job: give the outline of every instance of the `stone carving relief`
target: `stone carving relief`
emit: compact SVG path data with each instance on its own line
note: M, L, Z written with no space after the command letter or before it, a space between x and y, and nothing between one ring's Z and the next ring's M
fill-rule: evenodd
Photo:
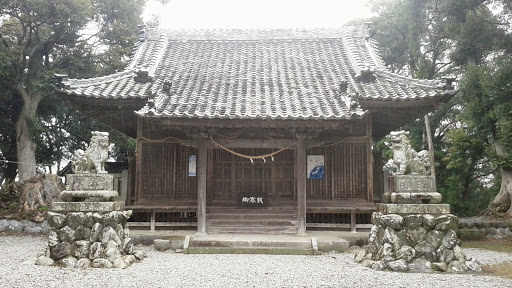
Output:
M410 142L408 138L409 132L405 131L396 131L390 133L393 152L393 162L396 166L396 174L429 175L431 162L430 164L429 154L427 150L422 150L417 152L411 147Z
M79 149L75 152L71 160L72 164L72 169L74 173L91 173L93 170L97 173L106 173L104 165L107 159L108 159L109 133L105 132L93 131L91 141L88 148L84 151Z

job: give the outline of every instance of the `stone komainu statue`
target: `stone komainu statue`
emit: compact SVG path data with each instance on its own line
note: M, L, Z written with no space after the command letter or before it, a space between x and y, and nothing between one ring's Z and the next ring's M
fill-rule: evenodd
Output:
M89 147L85 151L78 149L74 154L71 160L72 164L72 169L74 173L90 173L94 169L98 173L107 173L105 170L104 165L107 159L108 159L109 133L105 132L93 131L91 141Z
M393 154L393 163L397 166L397 170L396 174L413 174L428 175L430 172L430 162L429 155L428 151L424 150L417 152L411 147L410 142L408 138L409 132L403 131L390 132Z

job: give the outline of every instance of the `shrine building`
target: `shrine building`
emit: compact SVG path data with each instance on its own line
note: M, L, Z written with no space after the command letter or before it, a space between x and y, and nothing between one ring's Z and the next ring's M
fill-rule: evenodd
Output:
M151 227L193 227L199 232L304 233L315 228L357 229L369 227L371 212L375 210L374 196L382 194L382 163L373 161L372 142L432 111L452 97L456 92L449 81L413 79L392 73L385 67L376 42L369 37L368 27L362 26L335 29L291 30L185 30L169 31L141 28L139 38L126 68L118 73L90 79L69 79L64 75L58 75L57 90L64 99L83 114L136 139L136 158L129 164L126 207L135 211L133 225L147 225Z

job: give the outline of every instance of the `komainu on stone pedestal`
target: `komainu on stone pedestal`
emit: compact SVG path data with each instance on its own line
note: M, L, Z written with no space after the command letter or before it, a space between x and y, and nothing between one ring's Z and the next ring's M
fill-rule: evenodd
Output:
M445 272L482 271L476 261L467 259L460 247L461 242L458 238L455 231L458 226L458 217L450 214L450 206L446 204L440 204L442 197L436 190L435 183L435 177L428 175L430 170L430 164L427 151L421 151L417 153L411 148L407 137L408 131L391 132L394 154L393 161L398 166L396 173L388 178L388 191L382 197L383 203L377 204L377 211L372 214L372 226L367 247L355 256L355 261L376 270L427 272L438 271Z
M393 151L393 161L396 171L387 179L387 186L389 191L383 194L382 199L384 203L405 204L437 204L442 202L442 195L436 191L435 182L435 177L430 175L430 161L428 155L428 151L424 150L417 152L411 147L408 137L408 132L404 131L390 132Z
M430 172L430 165L431 165L428 154L428 151L424 150L417 152L411 147L410 142L408 138L409 132L405 131L390 132L393 152L393 162L397 167L396 174L428 175Z
M107 173L105 170L104 165L107 159L108 159L109 133L105 132L93 131L91 141L88 148L84 151L79 149L75 152L71 160L72 164L72 169L74 173L89 173L93 170L97 173Z
M126 268L136 261L145 257L144 252L134 251L133 242L129 236L127 222L132 214L131 210L125 211L124 201L112 202L118 196L118 192L114 190L113 175L105 173L104 163L108 157L108 133L94 131L90 146L86 152L74 154L85 156L75 158L73 169L76 174L70 174L66 176L66 190L61 193L62 202L54 202L52 209L48 214L48 223L50 227L48 246L38 257L36 264L41 265L58 265L70 268Z

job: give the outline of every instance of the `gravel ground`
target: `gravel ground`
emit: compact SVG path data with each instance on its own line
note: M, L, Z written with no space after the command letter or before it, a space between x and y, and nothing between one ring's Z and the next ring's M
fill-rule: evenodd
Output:
M187 255L156 251L152 246L140 246L149 257L124 270L114 269L69 269L54 267L43 267L32 264L36 254L46 244L47 238L38 236L14 235L0 235L0 287L165 287L408 287L512 287L512 280L480 274L403 273L374 271L353 262L353 254L328 254L314 257L310 256L240 255ZM505 261L512 261L512 253L500 253L476 249L465 249L466 255L477 259L484 264L493 264Z

